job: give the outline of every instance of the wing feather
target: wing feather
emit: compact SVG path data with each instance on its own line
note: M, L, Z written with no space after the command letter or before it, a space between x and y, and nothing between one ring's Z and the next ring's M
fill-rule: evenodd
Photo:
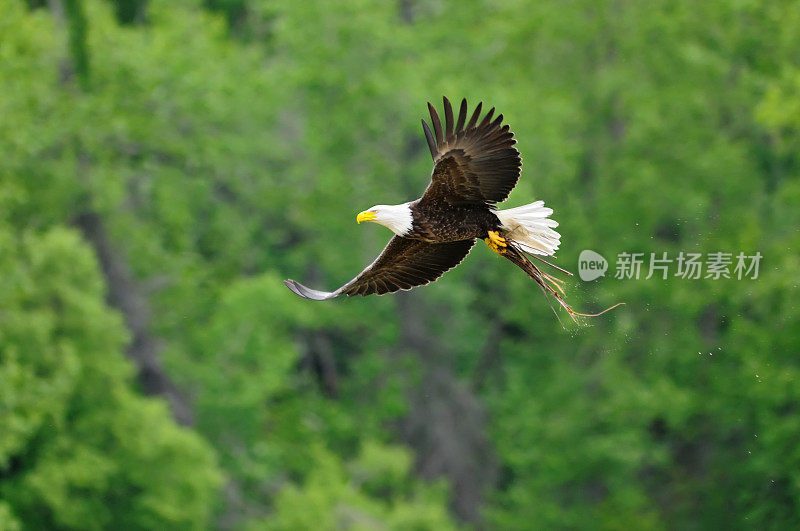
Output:
M329 292L314 290L292 280L284 281L285 285L297 295L312 300L326 300L343 294L348 296L393 293L400 290L408 290L434 281L447 271L459 264L469 252L474 244L474 240L466 240L442 243L428 243L423 241L394 236L375 261L367 267L355 278L335 291Z
M432 155L435 159L437 152L437 144L429 127L425 121L421 120L426 139L427 142Z
M428 107L433 126L433 133L423 119L423 130L434 161L431 183L420 200L445 201L452 204L475 203L494 204L505 200L517 182L520 174L521 160L519 153L514 146L516 142L508 125L502 125L504 117L502 113L494 117L495 108L491 108L481 119L482 102L478 104L470 119L465 125L468 107L466 100L462 100L455 126L452 107L448 99L444 97L445 128L443 132L441 120L435 108L428 102Z
M441 145L443 140L442 127L440 119L434 107L429 103L428 104L429 112L431 117L432 123L434 129L437 145Z
M477 121L480 116L481 111L483 102L479 102L467 126L466 125L466 130L468 131L474 128ZM465 105L466 101L464 98L463 102Z
M465 123L468 108L466 99L462 99L459 112L458 120L456 126L456 131L461 131Z
M445 138L451 138L453 135L453 114L452 107L449 101L446 97L443 97L443 103L445 115L445 131L446 135Z

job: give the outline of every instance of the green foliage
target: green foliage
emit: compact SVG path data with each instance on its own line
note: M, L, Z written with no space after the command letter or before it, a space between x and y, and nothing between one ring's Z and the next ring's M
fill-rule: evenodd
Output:
M490 441L495 478L480 506L486 528L553 528L792 528L800 525L800 451L796 445L800 331L797 291L800 209L800 10L795 2L578 2L466 0L455 5L424 0L308 3L258 0L107 2L96 0L55 2L64 12L17 0L0 0L0 372L0 528L335 528L444 529L456 526L450 508L463 487L450 476L431 483L426 454L456 462L471 474L474 458L458 454L462 426L473 426ZM530 281L478 247L460 267L435 284L407 295L312 304L293 296L279 281L289 276L328 288L348 280L381 249L389 234L379 227L354 227L353 214L375 203L400 203L417 197L426 184L431 165L417 119L443 94L498 106L517 135L525 166L510 207L542 198L555 209L563 239L558 264L572 270L582 249L595 249L612 261L618 252L761 252L764 258L758 280L569 280L567 299L590 311L624 300L627 305L582 327L562 327ZM192 429L176 427L163 403L140 395L124 353L128 340L122 318L106 304L103 276L74 222L87 211L99 215L152 310L149 333L158 338L168 375L189 397L197 422ZM427 407L434 413L419 425L441 449L429 448L406 426ZM425 378L445 373L457 384L430 394Z
M197 435L175 425L163 404L141 397L130 388L131 368L121 353L126 337L119 315L107 309L103 299L103 284L90 249L70 230L55 228L39 234L26 232L17 235L5 225L0 232L0 272L4 279L0 310L3 314L0 402L0 497L5 500L0 517L12 529L16 519L27 527L99 528L117 524L127 528L184 527L200 526L208 517L220 479L210 449Z
M424 486L408 477L411 461L407 451L378 445L368 441L359 458L349 464L350 472L345 469L336 457L318 447L314 449L315 469L311 472L302 488L289 486L281 491L275 502L275 514L261 524L252 524L253 529L266 529L287 530L316 528L321 529L391 529L404 530L418 529L445 530L454 528L445 506L446 490L435 486ZM381 498L393 500L389 503L381 502Z

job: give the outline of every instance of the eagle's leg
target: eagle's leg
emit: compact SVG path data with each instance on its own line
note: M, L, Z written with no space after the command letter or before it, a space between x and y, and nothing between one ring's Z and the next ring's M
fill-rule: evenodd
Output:
M505 238L501 237L498 231L488 231L488 237L484 239L488 247L498 254L502 254L506 252L507 242Z

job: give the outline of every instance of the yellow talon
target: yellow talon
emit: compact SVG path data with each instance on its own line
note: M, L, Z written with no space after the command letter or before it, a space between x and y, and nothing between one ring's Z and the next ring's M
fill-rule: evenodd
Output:
M498 231L488 231L488 235L492 242L499 246L503 247L507 247L506 238L501 237Z
M488 231L488 237L483 239L490 249L499 254L503 254L507 251L503 247L507 247L507 243L505 239L501 237L497 231Z

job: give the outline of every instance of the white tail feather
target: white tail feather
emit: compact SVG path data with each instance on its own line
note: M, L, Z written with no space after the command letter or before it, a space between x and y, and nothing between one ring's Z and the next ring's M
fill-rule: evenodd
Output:
M560 234L552 229L558 226L558 222L548 217L554 213L552 209L545 207L543 201L536 202L510 209L495 212L501 223L505 232L504 237L513 240L523 250L531 254L546 256L552 256L560 245Z

